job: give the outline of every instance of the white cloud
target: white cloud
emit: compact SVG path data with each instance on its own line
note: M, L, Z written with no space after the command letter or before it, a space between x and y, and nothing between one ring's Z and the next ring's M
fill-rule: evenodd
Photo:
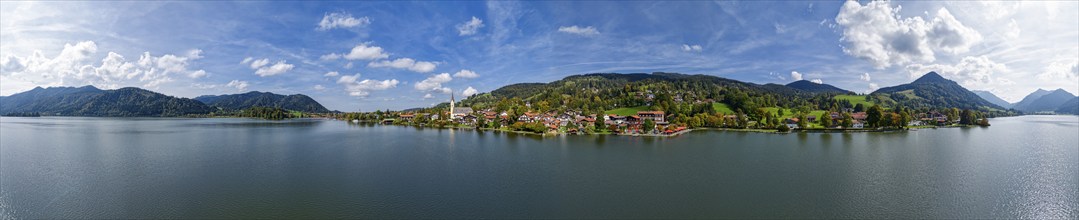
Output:
M342 57L349 60L368 60L381 59L388 58L389 55L385 53L381 47L375 46L368 46L366 42L358 45L351 49L349 53Z
M348 54L341 54L333 53L320 56L320 60L334 60L343 58L349 60L371 60L384 59L390 57L381 47L375 46L369 46L369 43L361 43L351 49Z
M442 87L442 83L450 82L452 78L449 73L442 73L440 74L433 75L421 81L414 84L414 88L421 91L432 91L444 93L449 93L453 91L448 88Z
M264 77L278 75L286 72L293 69L294 65L288 64L283 60L282 60L272 65L262 65L257 68L253 64L252 67L256 70L255 74ZM266 61L266 59L262 59L264 60L259 61Z
M199 78L204 77L208 75L204 70L196 70L198 71L194 71L188 74L188 77L193 78Z
M321 91L325 90L325 87L321 85L315 85L313 88L314 90Z
M332 72L328 72L323 75L326 77L335 77L339 75L339 73L335 71L330 71Z
M869 74L867 73L863 73L859 78L861 79L859 80L866 81L871 81L871 78Z
M1007 39L1011 40L1015 40L1019 38L1021 33L1021 29L1016 21L1017 20L1012 19L1008 24L1007 29L1006 29L1004 34Z
M463 90L462 95L466 97L468 97L478 93L478 91L472 87L470 86Z
M370 20L368 17L354 18L351 14L347 13L330 13L325 15L319 23L316 30L323 31L332 29L337 28L350 28L370 24Z
M802 74L797 72L798 71L792 71L790 75L791 79L795 81L799 81L803 79L802 76Z
M253 69L257 69L262 67L270 63L270 60L265 58L263 59L250 61L250 68Z
M484 27L483 21L475 17L472 17L471 20L465 22L456 26L459 32L459 36L463 36L472 35L476 34L479 28Z
M249 85L247 81L231 80L226 86L235 88L239 91L246 91L246 90Z
M193 60L196 59L200 59L204 57L201 55L203 51L199 49L192 49L187 52L186 57Z
M453 77L462 78L476 78L480 76L471 70L463 69L453 74Z
M879 89L880 88L878 84L876 83L869 83L868 86L868 90L864 93L870 93Z
M369 63L368 66L377 68L382 67L387 67L401 69L405 69L416 72L423 73L432 72L436 67L438 65L432 62L422 61L416 61L410 58L399 58L392 61L386 60L378 61Z
M342 56L340 54L332 53L331 54L327 54L320 56L319 60L333 60L340 59Z
M396 87L399 83L396 79L382 80L373 80L369 79L359 80L360 76L359 73L351 76L341 76L337 82L337 83L345 86L347 91L350 96L356 96L365 97L369 95L371 91L384 90Z
M890 7L889 2L870 2L863 6L855 1L848 1L841 8L835 19L836 23L842 28L843 51L849 55L868 60L877 68L881 69L895 65L924 62L931 62L935 60L935 51L957 54L967 52L971 46L982 40L981 34L960 22L945 8L939 9L932 21L926 21L921 17L902 18L898 13L902 7L898 5L894 8Z
M593 36L601 34L595 28L591 26L583 27L579 27L575 25L573 26L568 26L570 27L563 26L558 29L558 32L560 32L580 35L585 36Z
M29 89L23 87L44 86L75 86L92 85L109 89L124 86L137 86L154 88L164 83L173 81L172 76L177 74L192 78L200 78L209 75L203 70L192 70L188 69L191 62L201 58L201 50L195 49L187 51L181 56L170 54L159 56L153 56L148 52L142 53L138 60L133 62L126 60L124 56L114 52L108 52L98 65L90 59L99 49L94 41L83 41L73 44L66 44L57 56L51 58L45 57L41 51L34 51L29 57L24 57L8 54L0 59L0 76L5 77L0 83L0 87L4 93Z
M784 76L780 73L773 72L769 72L769 76L772 78L774 78L780 80L786 80L786 77Z
M691 45L683 44L682 46L682 50L686 52L698 52L702 51L703 48L699 45Z
M809 81L817 84L823 84L823 81L820 79L814 79Z
M956 81L968 89L986 90L991 87L996 86L1013 84L1014 82L1004 79L997 79L994 75L1007 72L1009 71L1005 64L997 63L984 56L973 57L969 56L963 58L960 62L954 65L933 64L931 65L913 64L906 66L911 78L917 78L931 71L934 71L949 79Z
M1069 80L1074 83L1079 77L1079 60L1073 60L1069 61L1061 60L1059 61L1053 62L1047 66L1045 68L1043 72L1037 75L1037 78L1047 80Z
M429 99L433 98L433 95L430 93L428 93L424 95L423 98L424 99Z

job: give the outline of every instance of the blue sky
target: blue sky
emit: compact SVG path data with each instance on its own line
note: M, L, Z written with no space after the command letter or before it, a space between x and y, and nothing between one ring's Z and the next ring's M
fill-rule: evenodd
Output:
M507 2L211 2L4 2L0 2L0 95L8 95L40 86L70 86L93 85L103 88L137 86L180 97L260 91L288 94L305 93L332 109L346 111L424 107L447 100L450 92L459 96L490 91L512 83L553 81L569 75L598 72L675 72L712 75L756 83L788 83L797 79L814 80L858 92L905 83L929 71L936 71L970 89L989 90L1013 103L1037 88L1079 90L1079 2L1037 2L647 2Z

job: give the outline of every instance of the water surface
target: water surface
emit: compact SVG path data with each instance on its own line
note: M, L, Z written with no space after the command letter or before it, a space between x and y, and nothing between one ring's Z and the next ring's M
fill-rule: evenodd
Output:
M994 119L990 128L954 128L885 133L821 134L767 134L702 130L671 138L596 136L541 137L503 133L350 124L338 121L310 120L268 121L249 119L103 118L44 117L40 118L0 118L0 218L335 218L822 218L1079 218L1079 116L1027 116Z

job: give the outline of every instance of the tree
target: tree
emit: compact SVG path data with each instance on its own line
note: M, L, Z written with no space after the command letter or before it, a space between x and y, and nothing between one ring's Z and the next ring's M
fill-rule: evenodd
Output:
M824 112L826 113L822 113L819 120L820 120L820 124L825 127L828 128L832 127L832 119L829 112Z
M605 120L602 114L597 114L597 116L595 119L594 123L594 127L601 130L604 128L605 128Z
M841 126L845 127L843 128L848 128L852 126L853 126L853 120L852 116L848 113L843 113L842 118Z
M874 105L867 110L867 117L866 119L870 127L876 127L881 126L882 119L884 118L883 112L882 108L876 105Z
M974 114L971 110L967 109L963 109L960 118L960 124L967 125L971 125L975 124L975 119L976 121Z
M865 105L863 103L859 103L853 108L854 112L862 112L866 111Z
M779 132L789 132L790 130L790 128L788 126L784 125L777 125L776 128Z
M807 116L803 114L799 117L799 121L797 123L798 127L803 129L808 127L808 120Z
M645 120L642 126L645 132L648 133L652 132L652 131L655 127L655 122L651 119L645 119Z
M784 114L784 110L781 108L780 107L777 111L777 115L780 117L782 117Z
M909 124L912 119L912 116L906 111L904 111L900 113L900 118L901 120L900 127L904 127L904 128Z

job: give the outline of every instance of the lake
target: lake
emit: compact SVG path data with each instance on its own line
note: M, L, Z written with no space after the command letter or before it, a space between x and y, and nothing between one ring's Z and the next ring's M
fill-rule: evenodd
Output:
M810 134L771 134L725 131L697 131L674 137L567 136L545 137L507 133L351 124L328 120L267 121L252 119L106 118L47 117L37 118L0 118L0 218L509 218L1072 218L1079 218L1079 116L1024 116L992 119L990 128L948 128L886 133Z

